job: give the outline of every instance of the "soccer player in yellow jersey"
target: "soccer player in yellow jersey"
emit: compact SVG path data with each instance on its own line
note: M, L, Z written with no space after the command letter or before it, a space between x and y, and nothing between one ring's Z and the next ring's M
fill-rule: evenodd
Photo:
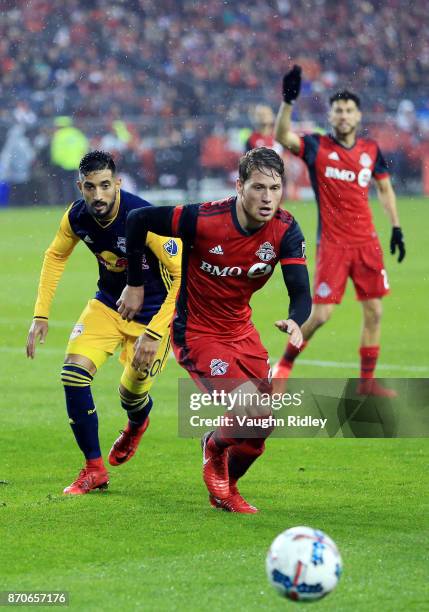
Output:
M170 349L169 332L181 270L181 240L162 237L149 233L141 263L145 281L145 301L141 309L132 320L123 320L118 313L116 304L127 282L126 236L125 225L128 212L137 208L151 206L148 202L121 189L121 180L117 175L114 161L108 152L92 151L84 156L80 162L78 186L83 197L72 203L62 218L58 232L45 254L34 312L34 317L27 339L27 356L34 359L37 341L44 342L48 331L48 320L51 303L67 261L77 243L82 240L97 258L99 270L98 290L94 298L89 301L73 329L68 343L61 379L64 386L67 410L72 430L86 461L76 480L63 490L65 494L84 494L93 489L108 487L108 474L103 461L98 435L98 418L91 391L91 383L96 372L117 348L121 347L120 361L124 366L119 388L120 401L128 416L128 424L109 452L109 464L116 466L128 461L135 453L141 438L148 426L152 401L149 391L157 374L163 369ZM137 371L131 366L135 340L140 337L145 357L144 362Z

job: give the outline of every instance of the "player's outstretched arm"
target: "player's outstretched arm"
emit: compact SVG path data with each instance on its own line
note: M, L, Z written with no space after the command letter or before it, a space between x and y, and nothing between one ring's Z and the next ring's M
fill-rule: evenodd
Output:
M79 239L73 232L70 226L67 211L63 216L58 230L52 242L45 253L44 259L40 276L37 298L34 310L34 318L29 330L26 346L27 357L34 359L36 346L37 339L43 345L48 332L48 320L51 304L55 294L58 283L64 271L67 261Z
M275 322L275 326L283 332L290 334L290 340L292 344L298 348L302 345L303 338L300 326L307 320L311 312L311 294L307 266L302 264L289 264L282 266L283 277L287 288L290 300L289 311L289 318L285 320L280 320Z
M299 95L301 84L301 66L294 65L293 69L284 75L283 79L282 88L283 102L280 107L276 120L274 134L277 141L284 146L296 154L300 152L300 139L298 135L291 131L291 125L292 105Z
M36 347L36 343L39 339L40 344L44 344L48 331L48 320L42 319L34 319L30 327L27 338L26 347L26 351L27 357L33 359L35 355Z
M388 216L392 226L392 231L390 243L390 251L393 256L397 249L398 255L398 262L401 262L404 258L406 253L403 235L400 224L396 201L396 196L389 177L386 177L376 180L377 195L385 211Z

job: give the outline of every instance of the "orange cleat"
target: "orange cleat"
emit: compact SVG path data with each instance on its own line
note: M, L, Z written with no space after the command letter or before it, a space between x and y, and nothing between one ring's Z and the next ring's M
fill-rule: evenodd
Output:
M88 468L87 466L81 470L76 480L64 489L63 493L71 495L81 495L86 494L95 489L105 490L108 488L109 480L108 473L105 469L95 468Z
M221 500L227 498L230 494L228 473L227 452L227 448L218 447L212 437L212 431L205 434L202 438L201 443L203 455L203 478L210 495Z
M286 390L286 382L289 377L292 370L293 365L285 362L281 360L274 365L272 369L272 387L274 393L284 393Z
M249 504L238 492L231 494L225 499L220 499L215 497L211 495L209 497L210 504L215 508L222 509L229 512L250 514L254 514L258 512L257 508Z
M122 431L120 436L115 441L109 453L108 460L111 466L118 466L130 460L136 452L140 442L141 438L149 425L149 417L147 417L142 426L133 430L128 423L124 431Z

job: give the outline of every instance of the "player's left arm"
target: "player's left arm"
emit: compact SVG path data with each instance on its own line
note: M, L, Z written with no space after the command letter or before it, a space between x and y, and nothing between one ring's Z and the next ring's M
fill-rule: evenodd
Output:
M289 306L288 319L284 320L276 321L275 324L280 330L289 334L291 343L299 348L303 341L302 333L300 327L310 317L312 303L308 271L306 263L305 252L305 239L297 222L294 219L283 237L280 250L280 260L284 280L289 296L290 302Z
M174 311L177 294L180 286L181 276L182 243L180 239L167 238L148 232L146 242L146 246L150 248L158 260L161 275L168 290L166 297L158 312L154 315L143 333L137 340L135 344L135 353L132 364L137 369L142 366L149 367L154 360L162 339L169 329Z
M398 263L404 259L406 253L403 235L400 225L399 217L397 207L396 196L388 172L387 164L378 148L376 162L373 175L374 176L378 198L390 220L392 226L392 230L390 244L390 250L391 254L395 254L396 248L398 249Z
M189 246L193 243L199 207L198 203L185 206L145 207L133 210L128 215L126 229L127 253L128 266L127 273L127 283L117 303L119 313L123 319L131 320L141 307L144 300L144 276L142 268L142 261L144 246L147 240L147 235L149 231L160 236L169 237L179 237Z
M167 331L170 325L173 316L177 294L180 287L181 277L182 243L180 239L174 238L164 238L149 231L147 237L146 244L152 251L158 260L162 277L168 289L166 297L161 307L148 324L146 333L156 338L161 339Z

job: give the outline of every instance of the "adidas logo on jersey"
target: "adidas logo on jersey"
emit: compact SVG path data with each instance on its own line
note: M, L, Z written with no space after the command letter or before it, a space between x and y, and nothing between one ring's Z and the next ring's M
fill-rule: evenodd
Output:
M86 235L83 240L84 240L85 243L89 244L93 244L93 240L89 237L91 236Z
M328 159L334 160L336 161L340 161L340 160L339 156L337 152L333 151L328 155Z
M218 245L209 250L210 253L219 255L223 255L224 253L221 245Z

